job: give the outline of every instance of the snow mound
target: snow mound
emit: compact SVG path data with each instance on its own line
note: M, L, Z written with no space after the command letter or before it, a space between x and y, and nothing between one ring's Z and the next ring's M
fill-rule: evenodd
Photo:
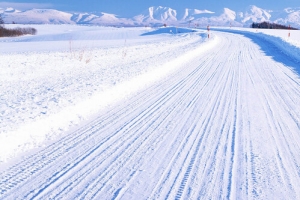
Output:
M160 28L156 30L146 33L142 34L142 36L149 35L166 34L174 34L187 33L196 32L195 30L191 29L184 28L170 27L166 27L164 28Z

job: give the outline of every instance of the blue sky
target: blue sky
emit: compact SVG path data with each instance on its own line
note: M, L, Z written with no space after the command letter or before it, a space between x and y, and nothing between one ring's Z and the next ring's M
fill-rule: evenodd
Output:
M246 9L248 5L255 5L262 8L266 9L277 10L282 10L288 7L300 7L300 0L86 0L82 1L66 0L16 0L10 1L0 2L0 8L13 7L18 9L23 10L34 8L51 8L60 10L64 11L91 12L106 12L110 13L117 14L123 17L131 17L135 15L140 13L146 9L151 6L163 6L170 7L174 9L192 8L201 9L207 9L215 12L219 12L225 7L229 8L236 11L242 11Z

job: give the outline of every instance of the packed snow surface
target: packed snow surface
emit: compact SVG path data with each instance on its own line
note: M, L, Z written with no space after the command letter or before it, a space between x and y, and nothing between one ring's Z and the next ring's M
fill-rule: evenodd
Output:
M141 88L146 84L164 75L165 71L170 71L179 64L162 67L166 62L178 57L175 62L182 60L181 56L187 49L194 48L205 39L199 33L192 35L181 35L177 37L156 37L157 30L145 29L125 29L93 27L62 26L57 28L64 33L56 32L56 26L43 27L41 34L35 37L30 36L22 38L3 38L2 50L4 54L1 58L2 65L1 73L1 114L0 145L2 149L0 156L0 162L15 154L24 151L24 148L30 148L41 145L44 140L52 139L72 126L87 118L92 114L97 112L114 101L122 99L128 94ZM47 51L32 52L37 46L50 49ZM142 34L149 34L154 36L143 40ZM149 77L147 72L155 73L155 79ZM22 45L16 49L12 49L13 43ZM53 30L52 34L43 33L47 29ZM158 33L170 32L168 27ZM102 47L104 43L115 46ZM11 53L12 50L20 51L24 52ZM111 38L113 44L108 44ZM62 51L53 51L59 48ZM51 45L53 41L57 46ZM7 47L9 53L5 53Z
M287 37L275 30L265 33L244 29L222 29L210 31L208 39L206 30L192 30L170 27L158 29L142 28L120 28L66 25L35 25L39 35L0 39L0 199L300 199L300 119L299 36Z

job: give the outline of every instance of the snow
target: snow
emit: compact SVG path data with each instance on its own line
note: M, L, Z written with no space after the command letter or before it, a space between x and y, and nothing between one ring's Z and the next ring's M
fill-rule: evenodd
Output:
M160 6L156 7L153 6L148 9L148 11L141 15L145 17L144 21L148 22L152 20L155 20L161 22L177 21L177 11L172 9L168 7L164 7Z
M179 14L177 15L179 20L181 21L185 21L189 22L195 19L199 18L199 16L205 16L205 14L214 14L214 12L207 10L190 9L185 9L185 10L184 14L179 15L181 14ZM181 16L183 15L183 17L180 18L180 16Z
M245 35L249 37L259 37L267 41L268 41L277 48L284 54L297 61L299 61L300 55L300 39L299 35L300 31L298 30L274 30L276 31L269 29L262 29L242 28L244 29L238 28L225 29L225 31L227 31L235 33L240 33ZM300 67L297 66L293 68L299 73L300 71ZM216 28L216 30L221 29L223 28Z
M37 23L35 22L42 23L46 23L44 24L51 23L57 24L64 23L71 23L69 24L75 23L71 20L72 14L52 9L31 9L33 10L29 10L22 12L11 12L5 13L5 21L9 23L15 22L16 23L20 24Z
M224 8L224 14L223 14L225 19L228 19L234 21L236 17L236 13L233 11L227 8Z
M17 13L22 11L20 11L15 9L10 7L11 8L5 8L7 9L3 12L12 12L10 13L16 12ZM0 7L0 9L1 9L1 8Z
M194 9L194 14L205 14L203 13L213 14L214 12L207 10L202 10Z
M249 6L248 11L246 11L244 15L243 14L244 18L242 21L244 23L250 20L252 22L260 22L269 21L271 17L270 11L265 10L253 5L251 6Z
M61 25L30 25L38 30L38 35L0 39L0 199L175 199L300 199L300 158L297 154L300 150L300 109L299 105L300 91L299 63L300 59L300 31L291 31L291 37L287 37L287 31L231 28L212 29L209 39L205 30L169 27L155 29L147 28L118 28L95 26Z
M158 40L156 35L167 31L169 36L171 29L167 28L159 29L163 31L140 28L130 29L124 29L62 25L41 25L35 26L41 33L36 36L26 36L18 38L2 38L1 52L7 55L1 55L1 60L4 64L1 68L1 117L0 144L2 148L0 155L0 162L18 153L40 145L46 140L50 140L90 116L117 99L124 98L133 91L143 87L149 80L143 76L147 72L164 74L166 70L162 67L165 61L176 57L184 52L186 46L201 43L203 39L197 35L186 34L179 37L161 36L165 41ZM106 45L110 43L108 37L113 40L116 46ZM150 40L141 35L153 35ZM178 29L178 32L188 32L183 29ZM14 49L12 44L16 44L18 50ZM39 49L38 44L43 51L35 52ZM148 49L155 49L151 54ZM27 47L29 43L35 45ZM167 54L172 50L172 55ZM48 34L48 30L54 31ZM143 42L138 45L139 40ZM155 71L158 67L160 71ZM175 61L179 62L180 58Z
M212 26L225 26L230 24L236 27L249 27L254 22L259 22L268 21L286 25L291 25L294 27L299 28L300 24L300 13L299 8L287 8L274 11L257 7L258 6L253 5L248 7L244 10L232 10L229 8L224 8L222 12L217 12L204 9L188 8L173 9L173 8L161 6L153 6L145 9L145 11L128 18L124 18L116 13L106 13L102 11L95 13L77 13L67 12L51 9L34 9L22 11L15 10L14 8L0 9L5 23L9 24L13 22L19 24L43 24L47 23L52 24L86 24L108 26L159 26L166 23L173 26L189 26L191 21L199 24L202 26L207 26L208 24Z

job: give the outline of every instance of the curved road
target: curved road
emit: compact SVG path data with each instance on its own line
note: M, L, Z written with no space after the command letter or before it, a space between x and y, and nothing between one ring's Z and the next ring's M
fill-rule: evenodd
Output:
M300 199L300 78L289 68L297 65L273 46L258 38L252 39L236 34L217 32L213 34L219 42L216 47L203 53L166 78L142 91L106 113L103 113L93 121L45 148L27 157L0 173L0 199ZM258 43L268 49L260 47Z

